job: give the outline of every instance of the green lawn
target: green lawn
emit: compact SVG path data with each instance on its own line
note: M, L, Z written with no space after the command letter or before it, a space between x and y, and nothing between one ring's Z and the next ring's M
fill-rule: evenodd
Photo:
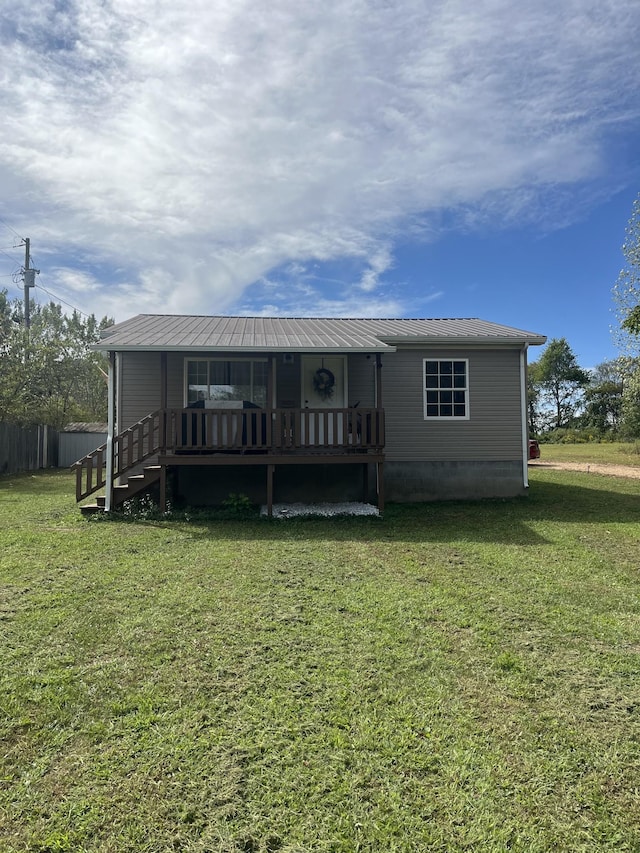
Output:
M222 853L401 851L640 851L640 485L639 481L533 469L529 499L389 507L384 519L185 522L86 522L74 506L72 477L66 473L0 478L0 851L11 851L172 851Z
M623 442L610 443L605 442L601 443L565 444L541 444L541 461L606 463L620 465L640 466L640 442L621 443Z

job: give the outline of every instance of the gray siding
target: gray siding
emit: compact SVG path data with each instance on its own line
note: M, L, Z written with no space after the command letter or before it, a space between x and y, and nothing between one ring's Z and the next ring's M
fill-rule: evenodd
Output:
M521 460L523 454L520 385L520 351L516 349L402 349L383 357L383 404L386 415L386 458L390 461L478 461ZM469 362L469 420L451 421L425 420L423 410L423 358L467 358Z
M348 356L348 390L349 404L352 405L357 402L363 407L373 407L375 403L375 356L367 356L363 354L354 354Z
M167 357L167 406L173 408L180 408L184 406L184 360L187 355L186 353L169 353Z
M131 353L125 352L120 355L120 391L119 398L121 410L118 414L118 431L125 429L160 407L160 353Z

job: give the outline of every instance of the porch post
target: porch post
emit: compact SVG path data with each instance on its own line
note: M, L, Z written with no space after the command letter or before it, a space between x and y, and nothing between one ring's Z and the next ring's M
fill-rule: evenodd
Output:
M381 370L382 372L381 354L376 352L376 407L379 409L383 408L382 391L382 377Z
M105 511L108 512L112 509L113 486L114 466L114 448L113 441L114 437L115 393L116 382L115 375L115 352L111 351L108 354L109 359L108 382L108 426L106 454L106 478Z
M166 430L168 389L167 368L167 354L164 350L160 355L160 407L161 411L160 422L160 443L162 451L166 453Z

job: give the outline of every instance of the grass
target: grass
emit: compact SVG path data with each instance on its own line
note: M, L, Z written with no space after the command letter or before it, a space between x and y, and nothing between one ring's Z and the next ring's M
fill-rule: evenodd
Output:
M640 466L640 442L604 442L600 443L566 444L541 444L541 457L543 461L601 463L620 465Z
M12 851L176 851L228 853L395 851L638 851L640 847L640 597L639 593L640 487L636 481L535 469L528 500L390 506L384 519L87 523L77 512L68 473L0 478L0 851Z

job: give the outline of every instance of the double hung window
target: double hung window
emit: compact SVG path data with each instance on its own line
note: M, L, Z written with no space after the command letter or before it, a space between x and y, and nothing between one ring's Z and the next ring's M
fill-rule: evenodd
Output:
M469 419L468 380L468 359L423 359L423 371L424 415L425 419Z

